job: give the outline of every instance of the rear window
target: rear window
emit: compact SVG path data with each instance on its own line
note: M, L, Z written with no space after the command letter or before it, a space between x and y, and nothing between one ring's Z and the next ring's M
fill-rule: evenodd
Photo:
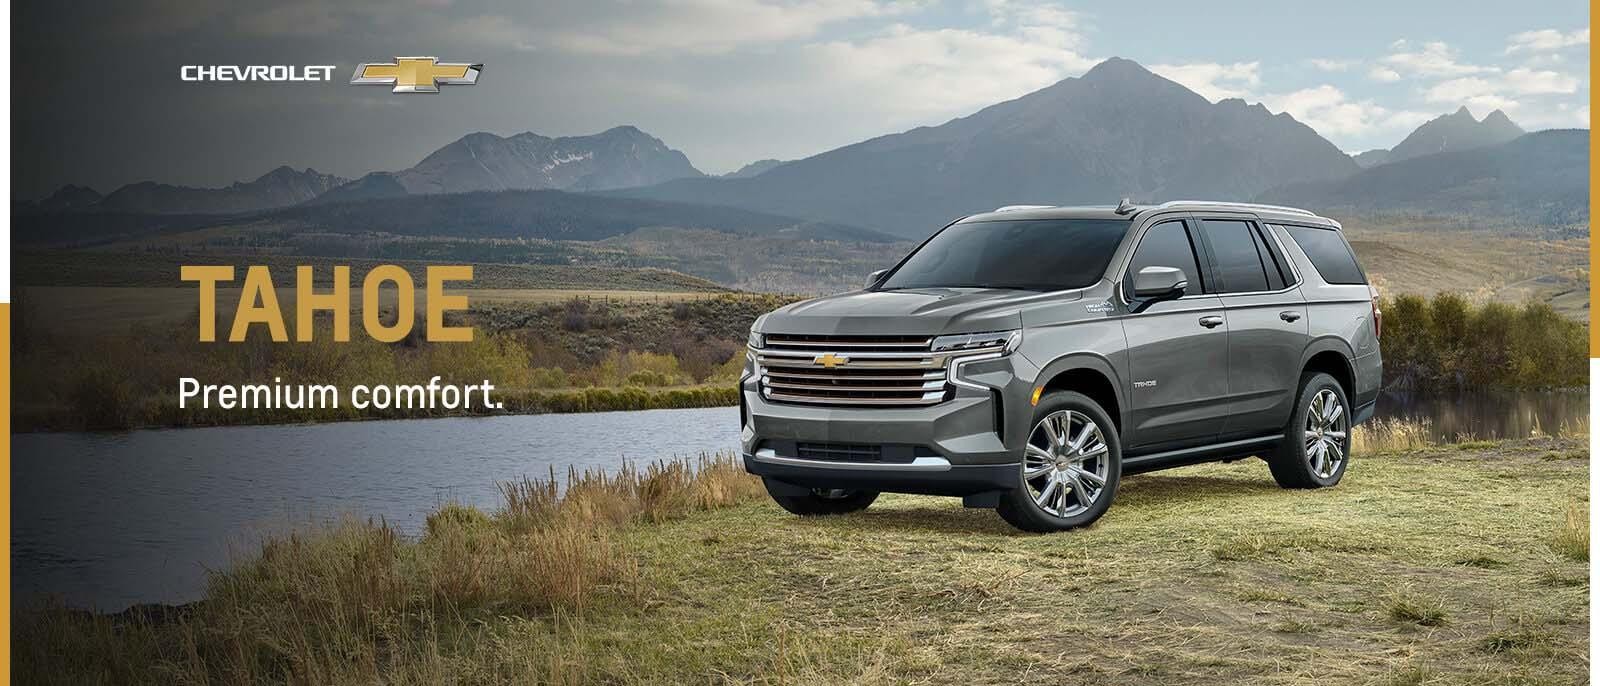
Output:
M961 222L946 228L918 249L880 285L879 290L922 288L1003 288L1046 291L1082 288L1102 279L1111 258L1130 225L1129 220L1061 219Z
M1325 282L1332 284L1366 284L1366 279L1349 247L1339 232L1334 230L1292 226L1286 226L1285 229L1306 254Z

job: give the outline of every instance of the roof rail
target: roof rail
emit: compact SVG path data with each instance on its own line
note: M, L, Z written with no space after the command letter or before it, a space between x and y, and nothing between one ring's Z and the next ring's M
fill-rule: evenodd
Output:
M1163 203L1155 209L1163 209L1191 205L1201 205L1220 206L1273 211L1310 216L1318 216L1314 212L1301 208L1267 204L1237 202L1190 200L1176 200Z
M1006 205L993 210L995 212L1006 212L1039 209L1049 209L1056 206L1050 205Z

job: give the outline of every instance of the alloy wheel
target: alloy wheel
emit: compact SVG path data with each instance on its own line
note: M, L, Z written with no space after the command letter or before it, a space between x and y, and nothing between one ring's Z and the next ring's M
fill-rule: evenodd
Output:
M1324 388L1316 393L1311 399L1307 413L1304 434L1305 456L1313 474L1322 479L1328 479L1337 473L1347 456L1349 427L1347 415L1337 395L1332 390Z
M1105 490L1109 467L1109 450L1100 427L1086 414L1070 410L1062 410L1047 415L1038 422L1029 437L1022 466L1022 478L1035 504L1046 513L1058 517L1071 517L1088 509Z

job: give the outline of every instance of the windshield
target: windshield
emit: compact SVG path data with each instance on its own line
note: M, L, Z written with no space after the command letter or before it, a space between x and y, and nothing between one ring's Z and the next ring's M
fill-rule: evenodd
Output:
M900 289L945 287L1000 288L1047 291L1081 288L1099 281L1130 224L1126 219L1061 219L964 222L949 226L918 249L880 285L880 289Z

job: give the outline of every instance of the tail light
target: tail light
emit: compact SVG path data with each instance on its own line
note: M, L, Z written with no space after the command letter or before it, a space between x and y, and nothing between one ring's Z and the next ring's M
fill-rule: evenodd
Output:
M1375 338L1381 338L1382 326L1382 312L1378 305L1379 297L1378 290L1373 286L1369 286L1371 298L1371 314Z

